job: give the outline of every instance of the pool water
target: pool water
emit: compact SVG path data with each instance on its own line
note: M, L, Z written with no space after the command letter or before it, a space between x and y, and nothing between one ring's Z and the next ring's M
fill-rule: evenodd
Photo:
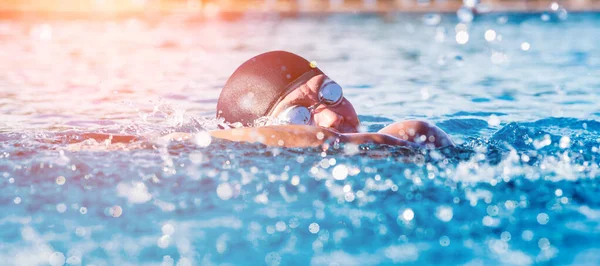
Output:
M392 14L384 17L354 14L286 17L249 15L227 20L185 18L97 20L24 19L0 21L0 261L5 265L380 265L392 264L497 265L567 264L588 265L600 264L600 188L598 183L600 142L600 16L596 13L488 14L462 25L455 14ZM319 67L344 87L346 97L354 104L366 131L375 131L392 122L413 119L429 120L449 133L458 147L431 151L414 151L391 147L343 145L326 150L276 148L210 139L202 130L215 129L219 122L213 118L220 88L238 64L259 53L276 49L290 50L318 63ZM191 143L143 140L132 143L118 143L118 136L137 136L142 139L174 132L199 132ZM101 139L112 134L114 142Z

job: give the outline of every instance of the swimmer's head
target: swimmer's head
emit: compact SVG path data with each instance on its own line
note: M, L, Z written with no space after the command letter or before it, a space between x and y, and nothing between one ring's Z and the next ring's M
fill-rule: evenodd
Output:
M267 115L273 107L284 95L289 88L295 84L305 82L313 77L322 73L319 69L315 67L307 60L295 54L283 51L273 51L258 55L250 59L237 68L227 81L219 97L217 105L217 117L222 118L229 123L234 123L239 122L246 126L252 124L256 119Z

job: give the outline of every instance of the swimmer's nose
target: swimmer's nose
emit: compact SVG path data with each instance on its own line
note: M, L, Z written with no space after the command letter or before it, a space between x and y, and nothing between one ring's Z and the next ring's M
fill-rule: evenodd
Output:
M343 122L344 118L340 115L328 108L324 108L319 111L320 112L315 113L315 122L317 126L328 128L332 128L336 130L340 130L338 128Z

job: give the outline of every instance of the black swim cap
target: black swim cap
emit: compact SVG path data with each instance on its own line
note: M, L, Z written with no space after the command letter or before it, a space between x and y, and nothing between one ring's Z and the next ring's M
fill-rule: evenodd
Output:
M273 51L258 55L250 59L237 68L234 73L230 76L220 94L217 105L217 118L224 118L226 122L231 123L241 122L244 126L252 124L254 120L266 115L270 108L282 98L292 83L304 82L313 77L322 73L318 68L313 68L309 61L295 54L283 51ZM301 77L302 80L297 80Z

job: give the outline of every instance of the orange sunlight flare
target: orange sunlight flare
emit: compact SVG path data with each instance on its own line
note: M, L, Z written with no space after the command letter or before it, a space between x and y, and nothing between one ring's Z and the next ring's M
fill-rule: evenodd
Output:
M111 14L122 13L151 12L199 12L203 7L203 0L178 0L174 1L158 0L0 0L0 11L27 12L37 12L50 13L59 12L72 13L76 12L93 13L107 13Z

